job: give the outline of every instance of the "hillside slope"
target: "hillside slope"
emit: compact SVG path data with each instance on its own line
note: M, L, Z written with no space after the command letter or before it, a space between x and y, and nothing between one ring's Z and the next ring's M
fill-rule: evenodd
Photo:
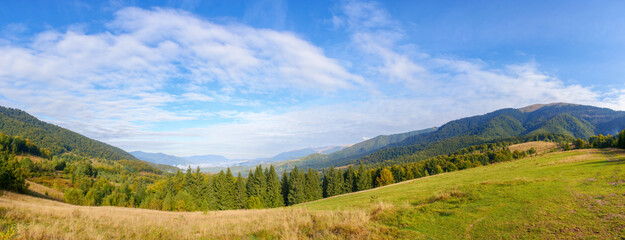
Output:
M28 139L38 146L50 150L53 154L57 154L71 151L77 153L96 158L102 158L112 160L119 160L123 159L132 160L137 160L134 156L118 148L96 140L92 139L58 126L41 121L29 114L21 110L17 109L7 108L0 106L0 132L6 135L13 136L18 136Z
M457 239L459 235L464 238L495 239L526 238L530 239L577 238L592 238L607 239L625 236L625 196L622 191L625 186L625 150L599 150L593 149L553 153L547 155L437 175L362 192L353 193L302 204L297 206L310 210L338 210L371 209L374 213L372 218L393 237L435 239Z
M137 239L153 238L168 239L184 239L197 238L220 239L246 238L259 239L381 239L389 238L404 239L500 239L519 238L530 239L585 238L612 239L625 236L625 196L622 191L625 186L625 152L613 150L578 150L556 153L432 176L366 191L343 195L286 208L259 210L245 210L210 212L167 212L129 208L77 206L6 192L0 198L0 222L7 230L14 229L13 236L18 238Z

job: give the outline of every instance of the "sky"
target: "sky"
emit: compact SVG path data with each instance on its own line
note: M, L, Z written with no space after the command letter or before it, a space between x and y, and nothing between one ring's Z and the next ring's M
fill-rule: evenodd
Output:
M309 147L353 144L378 135L397 133L439 126L448 121L505 108L518 108L537 103L566 102L625 110L625 1L403 1L237 1L137 1L26 0L0 2L0 105L24 110L38 118L129 151L159 152L180 156L213 154L235 159L266 157L285 151Z

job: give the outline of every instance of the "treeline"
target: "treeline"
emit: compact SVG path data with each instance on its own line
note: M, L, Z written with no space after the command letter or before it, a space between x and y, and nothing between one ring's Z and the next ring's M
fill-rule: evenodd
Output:
M19 137L15 137L6 135L0 133L0 152L11 154L27 154L49 158L51 154L47 149L41 149L30 141L29 139L23 139Z
M482 138L474 136L464 136L456 138L452 138L431 144L424 150L419 151L420 148L425 148L425 146L408 146L385 149L360 159L357 163L368 165L383 166L390 166L409 163L416 162L436 156L463 153L463 151L468 151L476 146L481 146L484 144L511 144L535 141L564 142L573 140L574 138L561 134L541 133L528 136L501 138L494 140L485 140Z
M97 169L89 167L89 163L83 163L66 172L71 173L72 187L65 191L66 201L73 204L133 207L171 211L195 211L269 208L292 205L351 192L361 191L394 183L441 173L455 171L520 158L536 152L531 150L524 152L510 152L507 147L511 143L490 143L470 147L449 155L436 157L413 163L366 168L363 164L357 167L337 168L331 167L320 172L310 169L303 171L296 167L288 174L285 170L280 178L272 165L264 169L260 166L249 173L248 178L243 178L240 173L235 177L229 168L215 175L202 174L198 168L194 171L189 168L185 173L179 170L176 174L157 179L151 179L141 176L122 173L122 178L116 186L110 183Z
M586 141L580 138L579 138L573 142L574 146L579 149L582 148L621 148L625 149L625 129L614 136L609 134L605 136L601 134L594 136L589 137Z

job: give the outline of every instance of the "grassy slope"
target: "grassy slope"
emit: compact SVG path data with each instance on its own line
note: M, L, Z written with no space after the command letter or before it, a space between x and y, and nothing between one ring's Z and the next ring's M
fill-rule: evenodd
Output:
M516 161L444 174L394 185L371 191L341 196L300 205L308 210L380 208L381 213L372 218L380 227L388 228L391 235L397 237L419 236L425 238L437 238L453 239L459 237L483 239L504 238L568 238L589 237L610 238L625 237L625 156L623 152L607 154L618 161L607 161L603 153L597 150L578 150L574 151L548 154L541 157L528 158Z
M198 238L239 238L252 235L262 238L276 237L284 239L307 238L321 239L366 238L414 238L453 239L464 238L485 239L508 238L612 238L625 237L625 152L611 152L607 154L611 161L598 149L563 152L428 177L368 191L340 196L287 208L260 210L246 210L202 213L181 213L110 207L81 207L10 193L0 197L0 226L15 226L18 236L28 238L77 238L81 239L146 238L183 239Z

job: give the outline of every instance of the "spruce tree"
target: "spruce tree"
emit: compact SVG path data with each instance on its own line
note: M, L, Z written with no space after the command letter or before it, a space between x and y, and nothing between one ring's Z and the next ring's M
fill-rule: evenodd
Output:
M343 187L343 192L345 193L349 193L355 191L356 174L352 166L350 165L347 170L343 175L344 180Z
M226 199L225 197L227 209L233 209L235 205L235 186L236 180L232 173L230 168L227 168L226 176L225 180L226 184Z
M334 181L333 179L335 175L334 171L335 171L334 167L332 165L329 169L324 172L324 175L322 181L322 185L323 197L325 198L333 196L332 187L333 183L334 185Z
M195 197L196 195L196 188L197 186L195 181L195 177L193 174L191 167L189 166L187 169L186 173L184 176L183 188L181 188L187 192L187 193L191 194L191 196Z
M312 201L323 198L323 191L321 186L321 182L319 176L319 174L311 168L309 168L308 171L305 176L305 201Z
M335 174L334 179L335 183L333 186L333 196L335 195L339 195L345 193L344 184L344 180L342 171L339 169L338 168L335 172Z
M200 186L200 191L199 195L201 200L199 205L202 210L217 210L215 196L213 186L213 182L214 178L212 177L201 175L201 179L202 179Z
M253 174L248 177L247 191L248 197L257 197L261 202L264 207L268 206L267 195L267 179L264 173L261 164L256 169Z
M238 209L242 209L247 207L248 199L246 189L245 179L242 176L240 172L239 171L236 181L235 185L234 200L234 208Z
M213 181L213 191L215 195L216 209L221 210L231 209L232 204L232 199L231 195L230 186L228 186L228 181L226 175L222 169L218 174Z
M285 169L282 176L281 181L281 191L283 199L284 204L287 205L291 205L288 201L288 196L289 182L289 178L286 169Z
M266 173L267 181L266 179L267 185L267 190L266 194L267 202L267 207L277 207L284 206L284 200L282 194L281 187L281 183L278 177L274 167L271 165L267 174Z
M361 191L366 190L371 188L371 179L369 173L365 169L363 165L360 165L357 175L356 185L356 189L357 191Z
M292 205L302 203L304 200L304 186L302 176L299 172L296 166L291 170L289 177L288 200L289 204Z

